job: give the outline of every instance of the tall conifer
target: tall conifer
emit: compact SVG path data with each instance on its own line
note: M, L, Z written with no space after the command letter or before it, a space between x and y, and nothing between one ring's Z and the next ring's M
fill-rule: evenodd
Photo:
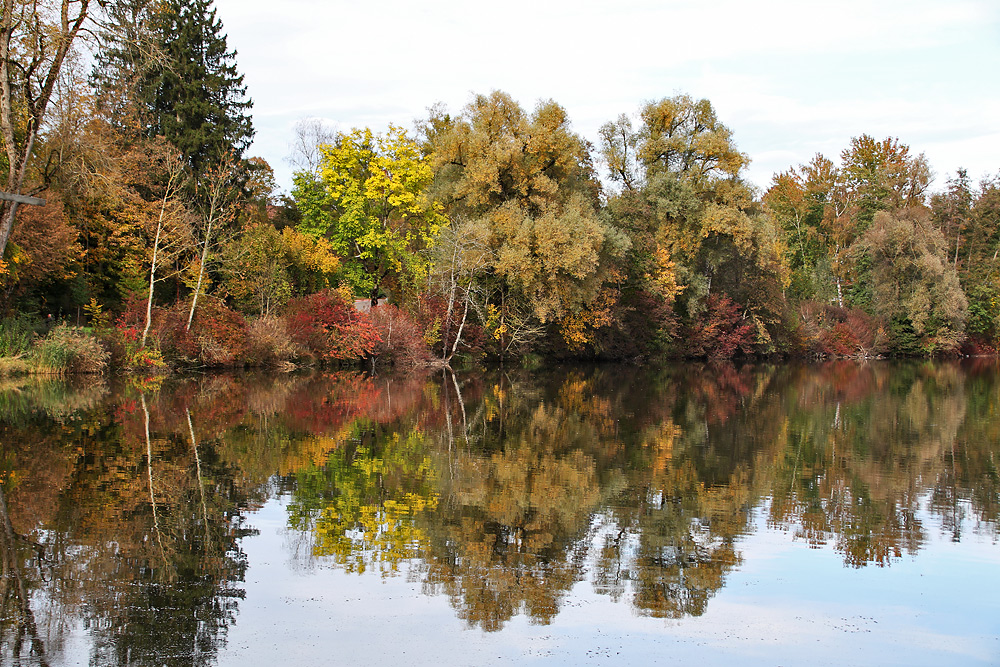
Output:
M250 111L253 102L246 97L246 87L235 63L236 53L228 49L225 35L210 0L165 0L156 16L156 26L165 60L165 66L156 68L148 79L148 98L152 115L152 133L163 135L183 153L196 174L202 173L206 167L230 152L239 158L251 142L254 133Z
M106 36L105 48L98 54L94 77L107 111L121 130L131 129L147 136L163 136L181 151L197 177L228 153L239 159L252 140L254 132L250 115L252 102L246 95L246 87L236 65L236 53L228 49L226 36L210 0L130 0L118 4L110 17L115 25Z

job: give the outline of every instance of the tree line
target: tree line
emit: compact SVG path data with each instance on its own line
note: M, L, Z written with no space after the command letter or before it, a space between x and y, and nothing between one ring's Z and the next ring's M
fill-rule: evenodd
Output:
M0 112L6 192L44 196L45 207L5 202L0 210L0 288L5 316L0 356L25 350L13 333L52 319L93 326L114 364L142 367L171 363L279 365L308 359L341 361L373 356L400 364L520 357L632 360L665 356L718 358L749 355L876 356L995 352L1000 320L1000 176L974 183L963 169L948 177L943 191L932 193L929 161L897 138L854 137L835 160L822 155L775 175L764 193L746 180L748 160L709 102L681 94L652 101L601 126L596 145L574 132L565 108L547 99L529 111L500 90L476 96L457 113L436 104L410 133L400 126L333 132L314 120L298 124L292 192L282 196L266 161L245 155L254 135L250 99L210 0L122 0L94 5L84 0L11 1L4 4ZM64 348L77 333L62 331Z

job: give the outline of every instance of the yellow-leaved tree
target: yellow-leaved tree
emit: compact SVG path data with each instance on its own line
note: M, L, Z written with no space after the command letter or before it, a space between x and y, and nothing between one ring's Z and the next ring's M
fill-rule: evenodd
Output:
M567 112L552 100L543 102L529 115L508 94L496 91L488 95L477 95L458 117L451 117L443 108L435 107L424 126L426 152L430 154L435 174L434 193L444 204L453 225L475 225L485 230L489 259L478 266L477 290L465 290L466 298L476 294L474 305L502 355L531 344L545 329L546 323L574 316L593 303L602 289L602 254L619 249L620 237L598 214L599 185L593 170L588 144L571 130Z
M338 134L332 143L320 146L321 159L315 169L298 171L294 177L293 195L302 214L300 229L317 237L326 237L342 260L341 273L357 294L370 297L374 304L386 288L405 291L427 272L426 261L421 251L431 245L445 219L440 205L428 197L426 190L433 176L429 161L400 127L391 126L385 135L377 135L368 129L356 129L347 134Z

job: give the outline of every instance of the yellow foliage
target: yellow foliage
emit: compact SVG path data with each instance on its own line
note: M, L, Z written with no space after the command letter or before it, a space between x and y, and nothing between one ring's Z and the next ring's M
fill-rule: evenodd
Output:
M593 331L610 325L614 320L614 309L618 301L618 289L605 286L589 307L563 318L560 324L560 329L563 339L571 350L576 351L582 350L584 346L593 340Z
M655 271L651 277L653 284L657 286L661 295L669 300L673 299L683 290L683 286L679 285L675 271L675 262L671 259L669 251L664 245L658 244L655 253L656 266Z
M292 258L297 263L309 269L325 275L332 275L340 268L340 260L335 254L331 243L325 238L318 238L301 232L291 227L286 227L282 232L282 241L286 254Z

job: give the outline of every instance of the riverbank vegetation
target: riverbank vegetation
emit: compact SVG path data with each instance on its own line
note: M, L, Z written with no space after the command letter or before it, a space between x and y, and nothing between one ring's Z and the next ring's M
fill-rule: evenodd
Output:
M119 0L97 9L86 3L62 3L79 11L87 42L74 22L47 26L49 0L5 9L3 74L12 92L2 110L6 191L45 198L45 206L3 202L0 242L0 373L51 369L60 372L200 366L286 366L375 360L407 366L512 358L635 360L663 357L944 355L994 353L1000 331L1000 176L975 182L961 169L932 190L932 164L898 138L853 137L835 157L821 155L776 175L763 193L744 178L749 159L708 101L679 94L648 102L605 123L594 143L574 132L565 108L545 99L529 111L502 91L479 94L458 111L433 105L411 133L398 126L336 133L311 120L299 125L292 193L279 194L269 164L245 154L254 136L249 96L210 0Z

